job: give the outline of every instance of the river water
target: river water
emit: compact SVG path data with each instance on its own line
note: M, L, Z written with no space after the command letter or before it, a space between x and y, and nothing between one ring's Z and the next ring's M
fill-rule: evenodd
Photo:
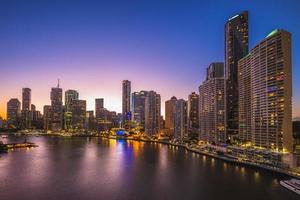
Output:
M280 186L279 181L288 177L271 172L224 162L213 158L192 153L182 148L178 148L160 144L99 138L70 137L30 136L26 140L35 143L40 147L27 149L19 149L0 155L0 200L17 199L28 200L36 199L40 200L47 199L59 200L104 199L199 199L208 200L213 199L248 200L267 199L278 200L288 200L299 199L297 195ZM24 141L24 137L9 136L1 140L5 143Z

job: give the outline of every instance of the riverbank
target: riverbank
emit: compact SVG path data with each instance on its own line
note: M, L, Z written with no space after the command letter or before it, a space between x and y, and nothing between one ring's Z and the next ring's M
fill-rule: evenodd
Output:
M102 138L112 139L119 140L117 139L128 140L132 140L142 142L157 143L174 146L178 147L183 148L191 152L207 156L218 159L223 161L237 164L249 167L253 167L262 170L266 170L281 174L300 179L300 175L295 172L275 167L273 167L256 163L237 159L233 157L229 157L225 155L220 155L208 152L205 152L195 148L188 146L190 145L178 144L167 141L163 141L147 139L126 138L124 137L120 138L116 137L102 136L98 136Z

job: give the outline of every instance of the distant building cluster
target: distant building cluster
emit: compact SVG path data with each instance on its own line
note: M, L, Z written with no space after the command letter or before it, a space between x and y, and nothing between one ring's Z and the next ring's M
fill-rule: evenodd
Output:
M129 132L140 133L150 136L163 136L182 140L189 139L197 139L207 143L219 145L250 144L251 146L279 152L293 152L297 147L294 139L300 140L299 123L294 122L294 138L292 126L292 89L291 34L285 30L277 29L273 31L249 50L248 29L248 12L246 11L229 19L225 25L225 57L224 62L213 62L207 67L205 79L199 87L199 93L193 92L189 95L187 100L178 99L174 96L165 102L165 120L161 115L161 95L154 91L147 91L131 92L131 82L127 80L122 81L122 114L107 110L104 106L104 98L95 98L95 111L86 111L86 100L79 100L79 93L75 90L66 90L64 104L62 100L63 92L59 85L51 89L51 105L44 105L43 116L31 102L31 88L22 88L22 104L17 98L10 99L7 105L7 127L15 129L30 129L34 128L55 131L65 130L70 131L107 131L113 128L121 128Z

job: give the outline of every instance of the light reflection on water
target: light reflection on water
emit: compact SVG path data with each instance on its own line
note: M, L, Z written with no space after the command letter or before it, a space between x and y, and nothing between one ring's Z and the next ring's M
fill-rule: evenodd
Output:
M180 199L218 199L230 196L233 199L296 199L295 195L282 188L277 182L285 177L268 172L220 161L214 158L193 153L181 148L155 143L95 138L83 138L79 137L71 138L49 137L29 137L28 140L39 144L38 148L15 150L7 154L2 154L0 158L0 199L18 199L18 194L22 194L22 199L141 199ZM22 142L23 138L15 137L10 137L4 142Z

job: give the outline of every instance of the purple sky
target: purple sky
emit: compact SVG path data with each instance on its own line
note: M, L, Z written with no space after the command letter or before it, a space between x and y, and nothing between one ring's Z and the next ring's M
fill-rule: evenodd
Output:
M0 115L5 116L6 104L9 98L17 97L21 100L21 87L30 87L32 91L32 102L41 111L43 106L50 103L50 90L57 85L57 78L60 78L63 90L74 89L79 91L81 99L87 99L88 109L94 109L94 98L105 97L105 106L111 110L121 111L121 81L126 78L132 81L132 91L147 90L154 90L162 95L162 113L164 113L164 101L172 96L187 99L188 94L194 91L198 91L199 84L204 80L206 67L212 62L224 61L224 25L227 19L241 11L249 10L250 36L250 47L262 40L270 32L276 28L284 28L292 33L293 51L293 116L300 116L300 92L299 88L300 62L300 22L299 1L242 1L229 0L208 2L193 1L189 2L161 1L108 1L51 1L13 1L0 2L0 70Z

